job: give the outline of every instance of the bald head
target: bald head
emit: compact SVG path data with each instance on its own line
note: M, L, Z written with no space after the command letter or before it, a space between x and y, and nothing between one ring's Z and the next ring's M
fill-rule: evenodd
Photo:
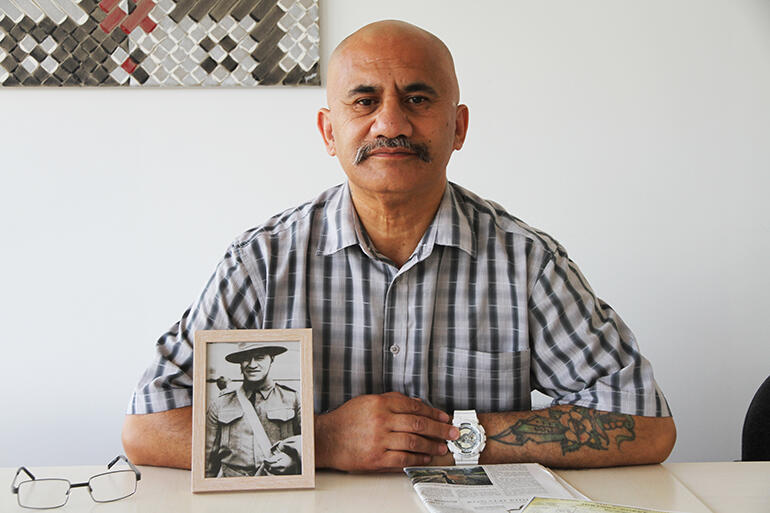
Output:
M400 21L382 21L365 26L344 40L333 53L328 65L327 80L327 107L319 109L317 123L328 153L338 158L349 179L353 198L369 197L388 198L442 197L446 178L446 166L452 153L463 146L468 123L468 108L459 104L459 90L451 54L443 42L425 30Z
M414 25L399 20L385 20L372 23L363 27L347 37L336 47L330 58L327 73L327 99L334 93L342 74L348 70L352 61L374 62L391 58L394 52L402 58L406 65L408 59L419 57L425 58L434 66L441 76L442 82L447 88L447 94L456 105L459 101L459 88L452 56L446 45L437 37L431 33Z

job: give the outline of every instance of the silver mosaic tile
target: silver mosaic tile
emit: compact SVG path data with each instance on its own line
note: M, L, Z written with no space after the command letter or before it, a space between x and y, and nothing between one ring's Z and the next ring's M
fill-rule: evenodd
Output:
M318 0L162 0L0 0L0 85L95 86L252 86L280 84L320 84L319 59Z

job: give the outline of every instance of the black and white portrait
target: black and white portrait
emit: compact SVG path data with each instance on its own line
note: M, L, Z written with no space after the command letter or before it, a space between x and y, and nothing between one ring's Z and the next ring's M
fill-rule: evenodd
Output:
M203 476L206 480L268 476L299 476L303 474L303 454L302 345L299 340L261 341L243 340L236 342L217 341L205 343L205 422L197 422L204 426ZM307 404L312 416L312 401Z

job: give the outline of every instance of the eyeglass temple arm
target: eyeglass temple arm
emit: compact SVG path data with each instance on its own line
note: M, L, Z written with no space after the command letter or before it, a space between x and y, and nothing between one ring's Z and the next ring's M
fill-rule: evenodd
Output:
M128 464L131 469L135 472L137 481L141 480L141 473L132 462L131 462L123 455L117 455L107 466L107 468L110 469L119 461L121 460Z
M12 482L11 489L12 494L18 494L19 487L16 484L19 475L23 472L33 480L37 479L33 475L27 468L22 466L18 469L14 478Z

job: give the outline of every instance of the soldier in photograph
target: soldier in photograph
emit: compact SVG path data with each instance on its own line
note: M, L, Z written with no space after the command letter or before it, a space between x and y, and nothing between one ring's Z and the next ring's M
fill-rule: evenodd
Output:
M301 474L300 398L298 392L287 386L273 381L269 374L275 357L287 351L285 347L271 344L257 343L239 343L238 349L225 357L226 361L239 365L243 378L243 386L223 393L209 402L206 419L206 477L229 477L263 475L284 475Z

